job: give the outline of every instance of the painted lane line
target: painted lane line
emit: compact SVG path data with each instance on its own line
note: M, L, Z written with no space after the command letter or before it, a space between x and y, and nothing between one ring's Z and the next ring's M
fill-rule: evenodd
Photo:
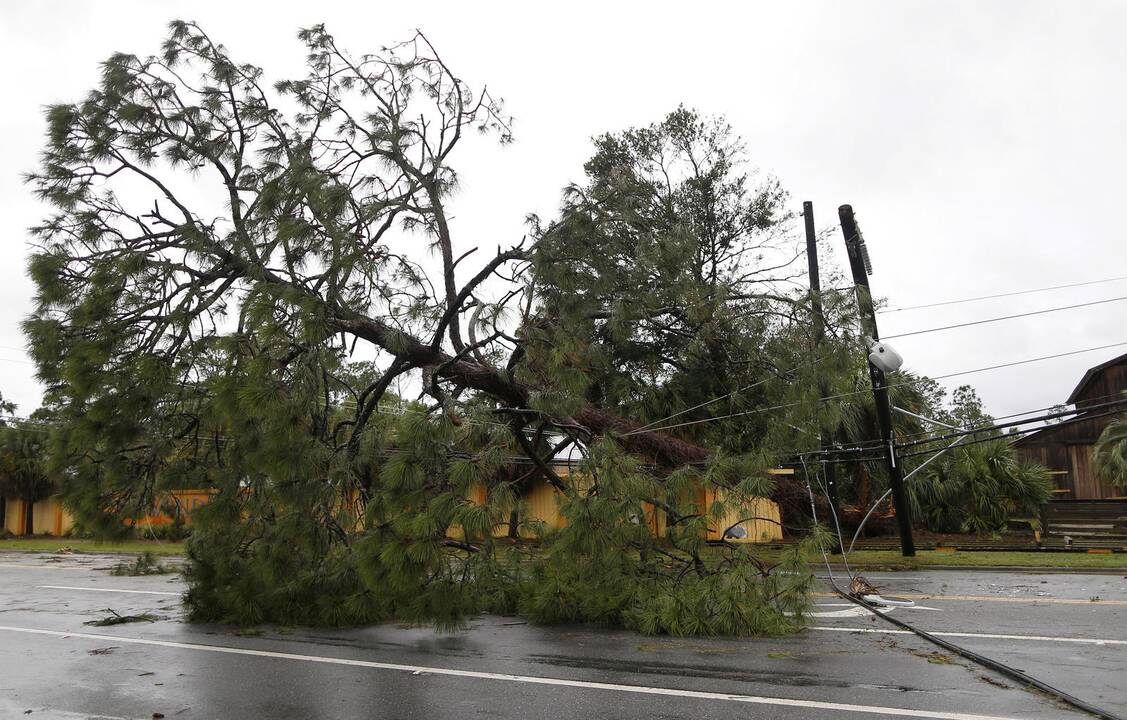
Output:
M1080 605L1101 606L1127 606L1127 599L1104 599L1093 601L1089 599L1071 598L1033 597L1026 598L999 596L967 595L947 595L916 593L907 593L895 592L896 597L915 600L942 601L973 601L1007 603L1040 604ZM835 593L825 592L816 592L811 594L816 597L841 597Z
M136 717L113 716L99 713L81 712L75 712L57 709L49 706L43 707L36 707L30 710L17 709L12 705L5 706L10 712L10 718L35 713L37 717L45 715L56 720L70 719L79 720L137 720Z
M832 618L861 617L870 616L874 614L864 607L854 606L838 610L822 611L818 611L807 613L807 616L815 618Z
M868 580L897 580L916 581L920 580L935 579L916 575L871 575L863 573L864 578ZM830 579L830 575L815 573L815 577L824 580ZM843 568L838 574L838 576L846 575Z
M1071 605L1099 606L1103 605L1112 606L1127 606L1127 599L1102 599L1094 601L1090 599L1078 598L1061 598L1039 597L1028 598L996 596L960 595L937 595L921 594L917 595L907 594L903 597L928 600L977 601L1008 603L1039 603Z
M1102 645L1127 645L1127 640L1088 638L1076 638L1052 636L1017 635L942 631L926 631L930 634L940 637L947 637L993 639L1047 642L1057 642ZM852 633L860 634L864 633L879 634L899 634L912 635L911 631L887 628L857 628L822 626L809 626L810 630Z
M877 614L886 615L891 613L895 610L912 611L927 611L944 612L939 608L935 608L922 605L916 605L904 607L894 606L876 608L876 613L853 603L834 603L830 604L815 604L815 608L828 607L841 607L845 609L828 611L813 611L806 614L810 617L820 618L863 617Z
M68 586L41 585L36 587L44 589L52 589L81 591L102 592L158 595L179 597L184 593L161 591L152 591L125 589L103 588Z
M875 706L773 697L711 692L532 676L421 666L249 649L236 647L167 641L89 633L58 631L0 625L0 631L114 642L210 652L360 667L425 675L437 675L518 683L613 691L637 694L726 701L758 705L796 707L841 712L852 712L901 717L930 718L937 720L1016 720L1018 718L881 706Z
M25 569L38 569L73 571L87 571L93 569L93 567L80 567L39 564L0 563L0 568Z
M1027 598L995 596L959 595L941 595L904 593L896 596L911 599L960 601L975 601L1009 603L1019 603L1034 604L1038 603L1068 605L1105 606L1127 606L1127 600L1119 599L1113 599L1093 601L1089 599L1071 598L1059 598L1039 597Z

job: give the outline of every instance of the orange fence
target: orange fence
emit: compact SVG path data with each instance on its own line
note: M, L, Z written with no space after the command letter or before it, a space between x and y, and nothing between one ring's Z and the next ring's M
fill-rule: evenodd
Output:
M781 516L777 504L766 498L755 498L750 502L731 506L725 516L712 521L708 539L719 539L726 528L737 524L745 530L744 537L732 541L758 543L776 541L782 539ZM158 527L180 522L190 525L192 512L210 500L215 491L207 489L191 489L164 492L149 513L140 519L125 519L125 525ZM560 528L566 523L559 511L558 493L547 482L538 482L524 496L525 517L521 520L539 522L548 528ZM56 496L34 504L33 513L33 530L37 533L65 534L73 525L73 520ZM22 535L26 533L25 520L26 503L20 500L7 500L5 528L13 534ZM724 500L723 490L701 487L691 501L698 507L697 512L708 513L714 502ZM664 511L646 506L646 523L654 535L663 535L665 531ZM485 486L475 486L470 494L470 500L479 504L485 504ZM508 525L495 527L495 535L504 537L508 532ZM557 473L565 477L569 474L567 466L555 468ZM449 536L462 537L461 528L451 528ZM777 470L771 474L782 474L789 471Z
M207 503L215 491L211 490L192 489L166 492L161 496L148 515L137 520L125 519L124 524L142 526L162 526L175 523L178 518L185 524L190 524L191 513L201 505ZM61 536L70 531L74 524L73 518L56 495L35 503L32 508L32 533ZM26 501L8 498L5 504L5 515L2 528L15 535L27 535Z

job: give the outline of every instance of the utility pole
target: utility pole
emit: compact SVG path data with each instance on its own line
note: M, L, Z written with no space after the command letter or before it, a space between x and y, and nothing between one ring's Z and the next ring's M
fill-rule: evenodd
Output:
M881 440L884 444L894 507L896 515L903 557L916 556L907 500L904 488L902 469L896 455L891 403L884 372L870 360L869 367L881 436ZM855 220L852 207L843 204L839 209L839 218L844 237L856 291L862 323L867 335L875 341L879 340L876 317L868 279L871 269L867 250Z
M806 200L803 204L803 213L805 224L810 290L816 353L823 349L825 331L821 295L818 255L812 202ZM827 457L823 456L822 465L826 482L826 490L832 513L835 517L840 517L836 479L836 463L827 461ZM820 442L822 450L828 453L832 448L832 438L825 428L820 429ZM829 393L829 388L822 374L819 386L819 397L826 397ZM832 545L832 554L840 554L840 543Z

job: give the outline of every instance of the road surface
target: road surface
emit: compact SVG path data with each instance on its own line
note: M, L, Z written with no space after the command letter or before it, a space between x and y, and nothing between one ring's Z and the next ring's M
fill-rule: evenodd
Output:
M266 627L249 632L226 626L185 624L179 598L184 586L178 576L114 577L106 572L118 558L94 555L41 555L2 553L0 557L0 717L59 718L221 718L451 718L614 718L622 720L676 718L939 718L949 720L1088 717L935 647L825 593L817 596L810 629L791 637L743 639L675 639L593 628L532 627L516 618L481 616L465 631L450 633L393 625L336 631ZM931 571L867 576L888 593L913 597L918 607L894 610L895 615L983 654L1015 666L1088 701L1127 716L1127 580L1121 575L1048 575L981 572ZM108 608L123 614L152 613L160 620L95 628L82 623L109 615Z

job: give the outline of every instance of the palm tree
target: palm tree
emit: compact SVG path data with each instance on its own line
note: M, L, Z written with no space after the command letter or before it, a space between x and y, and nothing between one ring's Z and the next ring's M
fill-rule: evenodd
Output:
M1094 448L1093 457L1095 468L1098 475L1112 484L1119 490L1127 490L1127 413L1124 416L1110 423L1101 435Z
M0 478L0 537L4 534L6 526L6 520L7 500L3 480ZM2 416L11 414L15 412L16 408L15 404L4 400L2 393L0 393L0 428L7 427L7 420Z
M1011 513L1019 513L1023 516L1035 516L1051 494L1051 483L1047 470L1041 465L1017 460L1009 443L1002 437L959 448L921 471L908 485L909 502L914 520L933 532L969 532L980 534L999 532L1004 529Z
M45 449L42 435L21 427L2 427L0 431L0 494L23 500L25 509L24 535L33 535L33 507L35 503L49 496L54 488L46 471L44 459Z

